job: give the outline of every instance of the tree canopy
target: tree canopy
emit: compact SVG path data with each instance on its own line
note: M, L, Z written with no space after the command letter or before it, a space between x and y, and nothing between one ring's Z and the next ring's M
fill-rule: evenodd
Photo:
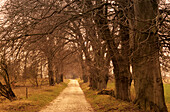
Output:
M134 103L138 104L142 109L160 112L168 112L165 104L162 78L161 71L169 71L169 22L170 12L168 4L166 1L150 0L6 0L0 11L2 17L0 23L0 40L1 58L2 60L4 55L6 64L15 68L13 74L8 69L11 78L21 76L26 79L31 77L35 79L36 82L37 77L48 77L49 81L49 85L53 85L62 81L63 74L72 73L74 77L81 77L85 82L89 81L90 85L90 88L98 90L105 89L108 81L110 77L114 77L116 90L116 98L127 101L131 101L130 92L131 82L134 81L136 96ZM82 72L76 76L75 75L76 71ZM113 71L114 75L110 73L110 69ZM75 69L79 66L79 71ZM70 63L74 65L69 66Z

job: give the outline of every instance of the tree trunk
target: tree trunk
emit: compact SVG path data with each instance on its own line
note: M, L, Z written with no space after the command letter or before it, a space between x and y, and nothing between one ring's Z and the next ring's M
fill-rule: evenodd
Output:
M9 90L8 93L8 95L7 95L10 101L17 99L16 98L16 96L12 90L11 87L7 90Z
M83 54L82 56L83 53L80 54L80 59L82 71L82 78L84 83L87 83L88 81L88 77L86 73L86 67L85 63L83 59Z
M35 79L36 87L38 87L39 86L38 77L36 74Z
M90 79L90 85L89 85L91 89L96 90L98 89L98 85L97 87L98 83L97 74L97 70L96 69L91 67L89 71L90 75L89 77Z
M40 74L41 80L43 77L43 64L41 59L40 69L41 73Z
M0 83L0 95L3 96L11 101L15 100L16 98L16 96L12 90L10 84L4 85L2 85L1 81Z
M82 59L81 61L82 73L82 78L84 83L87 83L88 82L88 78L85 64Z
M15 100L16 98L16 96L12 90L11 85L11 84L8 72L8 67L6 63L5 64L5 60L4 63L2 60L0 68L1 70L1 75L5 84L4 86L0 81L0 96L4 96L5 97L11 101Z
M86 83L88 82L88 76L85 74L83 74L83 82Z
M90 60L92 61L92 65L89 66L90 71L89 69L90 74L89 77L90 83L90 87L93 89L99 90L106 89L108 80L109 79L108 77L108 73L109 69L106 67L108 67L105 61L106 61L105 58L104 53L105 55L106 51L107 48L103 46L102 45L102 49L98 47L96 43L97 42L98 43L100 43L101 40L99 39L105 38L102 36L105 34L102 32L99 31L101 30L98 30L98 32L95 31L96 28L94 28L97 26L98 28L102 30L105 30L103 26L108 25L104 24L101 24L104 22L99 22L101 21L99 20L104 21L100 19L100 17L105 17L105 15L101 15L103 14L99 15L99 17L98 16L94 16L93 20L95 21L96 26L95 25L94 26L93 28L91 28L90 32L92 32L92 33L88 35L95 37L93 38L97 40L92 45L93 49L97 49L100 51L95 51L94 61ZM91 0L86 0L86 4L85 4L89 9L93 8L93 4ZM89 23L93 24L92 19L87 19L86 21L90 22ZM102 3L102 1L100 0L96 0L97 5L98 4ZM105 52L101 51L103 50L103 47ZM97 37L98 34L99 38ZM103 8L99 9L100 10ZM97 33L97 35L95 34ZM102 35L100 34L104 34ZM87 59L88 61L88 58ZM96 65L93 65L94 64Z
M61 83L62 81L63 83L63 74L59 74L61 75L58 75L57 80L57 84Z
M107 75L108 71L106 74L106 72L99 69L95 67L91 68L90 69L90 77L89 75L90 81L90 85L91 89L95 90L99 90L106 89L108 80L109 80L108 73Z
M49 84L50 86L54 86L55 83L54 78L53 70L52 65L52 59L50 58L48 58L48 70Z
M57 66L55 68L55 81L58 85L59 84L59 80L58 82L59 78L59 70Z
M117 95L116 93L116 98L124 100L129 101L131 100L130 96L130 92L132 77L130 71L129 53L130 52L129 45L129 29L123 25L121 24L127 24L128 26L128 23L125 23L126 18L124 16L123 12L121 12L120 15L121 20L120 29L121 46L121 53L120 51L118 57L117 55L117 60L113 60L118 62L115 63L119 64L114 66L115 68L115 75L116 89Z
M99 74L102 75L98 82L98 86L97 90L102 90L107 88L108 78L109 80L108 74Z
M103 6L101 9L97 11L95 18L95 22L98 29L98 31L103 40L105 40L107 43L109 52L114 68L115 81L116 81L115 85L116 89L116 98L119 99L129 101L130 91L130 87L131 79L129 69L129 65L127 53L126 55L125 50L120 51L123 52L122 54L119 52L118 47L114 41L114 37L113 39L108 25L107 16L107 7L105 7L105 11ZM120 32L120 36L124 39L129 38L127 34L128 34L128 30L126 34L122 34L125 32ZM98 3L101 4L102 2L103 1L99 0ZM123 29L121 31L125 30L127 29ZM128 42L125 43L128 44ZM103 13L105 12L105 14ZM125 40L121 40L123 41ZM125 47L127 47L126 45ZM123 44L122 45L123 47Z
M64 78L63 80L63 74L61 74L60 78L60 82L63 82Z
M116 60L116 58L112 58L112 60L114 67L115 83L116 95L115 95L117 99L120 99L126 101L130 101L130 94L131 80L131 76L129 70L129 64L125 63L125 61L121 60L122 59Z
M135 48L133 59L133 67L134 81L136 94L136 98L135 103L139 105L142 108L148 111L161 112L167 112L167 108L165 104L164 95L163 85L161 75L159 59L159 51L158 38L156 24L156 18L158 14L158 4L157 0L135 0L134 5L135 19L136 19L135 23L136 27L135 44L134 46Z
M57 71L55 75L56 77L56 83L58 84L62 82L63 82L64 79L62 78L64 78L63 75L64 74L59 74Z
M114 67L115 81L116 81L115 87L116 87L116 98L121 99L121 100L126 100L127 101L131 100L129 99L129 96L130 96L130 83L131 83L131 75L130 75L130 70L129 70L129 61L128 61L128 57L126 53L124 53L124 50L122 50L123 54L120 54L120 52L118 51L118 49L117 49L116 45L111 35L110 35L110 31L109 28L108 29L107 22L104 19L103 22L101 21L99 23L103 23L103 24L101 24L98 26L98 28L104 27L104 29L101 30L102 34L103 34L103 39L106 39L107 41L109 52ZM103 23L105 21L106 23ZM125 38L127 38L126 36ZM127 47L126 45L125 47ZM122 46L123 47L123 45ZM128 43L127 43L128 44Z

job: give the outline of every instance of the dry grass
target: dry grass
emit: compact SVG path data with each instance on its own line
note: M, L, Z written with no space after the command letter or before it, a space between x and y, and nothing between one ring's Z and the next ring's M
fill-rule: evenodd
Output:
M83 90L85 94L86 98L92 106L96 112L121 112L119 111L128 112L142 112L142 110L138 110L136 106L135 108L135 105L131 103L118 100L110 96L106 95L97 95L97 91L89 90L88 84L87 83L83 83L80 81L79 81L81 85L81 87ZM164 84L165 98L166 104L169 112L170 112L170 84ZM109 81L109 82L107 86L108 89L112 89L115 90L115 85L114 81ZM132 82L131 90L131 94L132 102L135 98L135 92L133 83Z
M99 91L90 90L87 83L80 83L81 87L83 90L85 94L87 101L91 104L93 109L94 109L95 112L145 112L141 110L140 110L132 103L127 102L115 99L115 98L108 95L97 95L97 92ZM113 86L111 85L113 84L109 85L109 86Z
M26 87L16 87L14 88L14 92L17 96L18 99L15 101L11 102L8 100L3 99L5 98L0 97L0 112L37 112L46 105L58 96L61 91L67 86L68 80L65 80L65 82L60 84L56 84L55 86L47 86L49 85L38 87L28 87L28 98L26 98Z
M134 101L135 100L135 96L137 95L135 95L134 82L132 82L131 87L131 91L130 89L131 93L131 100ZM115 81L113 80L111 81L109 81L107 85L107 89L113 89L115 92Z
M169 112L170 112L170 84L168 83L164 83L164 89L165 101ZM132 81L131 90L131 98L133 102L135 98L135 93L134 84ZM112 89L115 90L115 82L113 81L111 82L109 82L107 86L108 89Z

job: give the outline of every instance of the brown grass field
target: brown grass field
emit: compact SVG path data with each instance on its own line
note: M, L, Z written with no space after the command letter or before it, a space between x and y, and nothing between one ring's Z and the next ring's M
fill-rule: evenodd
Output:
M14 92L17 96L17 100L12 102L2 97L0 97L0 112L37 112L46 105L50 104L48 103L50 102L57 97L62 90L67 86L68 80L65 80L64 83L58 84L57 84L54 86L48 86L48 83L45 85L38 87L29 86L31 85L31 83L28 87L28 85L26 85L28 90L28 98L26 98L26 87L22 86L21 87L17 87L13 88ZM27 83L29 84L29 82Z
M96 91L89 89L88 85L90 84L86 83L82 83L82 81L79 81L82 89L83 89L84 92L87 100L92 106L92 107L95 111L96 112L146 112L143 110L139 110L137 106L132 103L127 102L115 99L114 97L107 95L97 95L98 91ZM170 84L166 83L164 83L164 91L166 104L169 112L170 112ZM115 85L114 81L109 81L108 86L107 84L107 89L111 90L115 90ZM132 82L131 91L131 96L132 102L135 98L135 92L134 87Z

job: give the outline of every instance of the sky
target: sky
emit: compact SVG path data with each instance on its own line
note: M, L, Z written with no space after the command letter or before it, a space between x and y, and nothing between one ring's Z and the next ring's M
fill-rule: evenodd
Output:
M6 0L0 0L0 7L3 6L3 5L5 1Z
M170 0L166 0L166 3L170 3Z
M0 0L0 6L2 6L5 0Z

